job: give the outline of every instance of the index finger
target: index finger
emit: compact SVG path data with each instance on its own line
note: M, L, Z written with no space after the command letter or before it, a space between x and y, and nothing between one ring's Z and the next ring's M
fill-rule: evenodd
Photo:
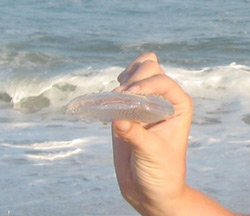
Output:
M167 100L174 106L175 114L176 115L181 112L182 113L192 110L192 103L191 99L175 81L169 77L164 74L160 74L153 76L143 80L141 80L132 84L129 88L124 90L135 93L150 94L160 95L162 96Z
M141 64L142 63L146 61L158 62L157 56L154 53L150 52L146 52L148 53L144 53L131 62L125 70L119 75L117 80L122 84L126 80L136 71Z

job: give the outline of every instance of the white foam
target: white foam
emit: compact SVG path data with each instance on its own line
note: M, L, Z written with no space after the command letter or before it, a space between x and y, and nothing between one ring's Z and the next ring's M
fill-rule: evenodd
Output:
M239 65L235 63L225 66L221 66L210 68L205 68L201 70L188 70L180 68L174 68L164 67L167 72L167 74L179 82L184 89L192 96L197 97L213 98L218 99L222 97L230 98L242 96L245 97L249 97L250 87L250 67L243 65Z
M84 144L90 143L95 139L90 137L91 138L74 139L76 140L68 141L56 141L38 142L30 144L22 145L15 145L6 143L0 144L4 147L19 149L39 150L51 150L68 148L77 146L81 146Z
M60 108L66 105L69 101L78 96L83 94L94 93L92 92L110 91L118 85L118 83L116 79L118 75L123 69L119 67L109 67L109 68L98 70L94 70L90 68L74 71L70 74L51 78L47 79L42 79L38 77L34 77L18 78L12 80L8 82L0 82L0 92L8 94L12 98L13 108L23 110L21 109L26 109L31 112L36 111L45 107L48 107L56 109Z
M55 161L53 160L55 160L67 158L73 155L74 155L78 154L82 152L82 149L77 148L77 149L69 151L63 152L52 153L44 154L45 153L41 154L27 154L26 156L31 159L36 160Z
M79 154L84 151L85 147L92 144L94 140L98 139L93 137L88 137L86 138L77 139L66 141L58 141L36 142L37 143L19 145L15 144L2 143L1 146L4 150L5 148L6 155L14 153L13 157L22 158L26 158L38 161L38 160L45 161L51 161L70 157L74 155ZM8 149L14 149L15 151L11 150L10 152ZM16 155L15 152L19 152Z
M228 141L228 143L237 144L248 144L246 145L250 144L250 140L230 140L232 141Z
M37 125L36 123L32 122L16 122L18 123L13 123L8 127L11 127L13 130L13 128L17 129L21 129L33 127Z
M249 114L250 98L250 72L250 68L246 66L233 63L226 66L221 66L210 68L205 68L201 70L191 70L172 68L164 67L168 75L177 81L182 87L191 97L193 99L195 111L195 122L201 124L211 122L218 123L222 121L228 121L228 125L232 126L234 122L241 122L242 116ZM211 115L213 111L214 115ZM224 116L218 114L220 113Z
M42 150L59 149L64 148L68 148L72 146L74 146L72 142L68 141L49 141L51 142L36 143L29 145L16 145L6 144L2 144L2 146L12 148L21 149L25 149Z
M72 72L71 74L51 78L47 80L39 80L38 78L17 80L13 80L8 83L0 83L0 91L4 92L11 96L15 109L22 109L26 108L29 112L36 111L41 109L48 108L51 110L59 110L74 98L80 95L97 92L109 91L119 85L116 79L119 73L123 71L123 68L119 67L109 67L105 69L95 70L91 68L77 70ZM225 102L235 100L235 98L242 98L241 102L244 106L248 106L250 102L248 102L250 89L250 69L248 66L231 63L230 65L213 67L207 67L200 70L192 70L181 68L176 68L163 66L163 67L167 74L175 80L194 98L201 98L217 100L221 104Z

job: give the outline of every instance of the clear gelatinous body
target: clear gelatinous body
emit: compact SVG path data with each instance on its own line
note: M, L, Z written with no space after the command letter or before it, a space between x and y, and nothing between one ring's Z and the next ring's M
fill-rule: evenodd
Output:
M121 93L113 92L106 92L102 93L91 94L82 96L77 98L70 102L67 108L67 114L75 116L76 118L88 121L93 121L110 122L117 119L124 119L131 120L139 122L151 123L161 121L166 119L170 117L173 113L173 108L171 104L163 98L158 96L150 95L133 94L126 92Z

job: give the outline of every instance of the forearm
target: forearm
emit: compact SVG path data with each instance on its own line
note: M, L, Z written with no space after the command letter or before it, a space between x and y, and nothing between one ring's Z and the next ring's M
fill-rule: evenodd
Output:
M173 215L180 216L201 216L199 215L208 216L236 216L236 215L222 207L222 206L215 201L199 191L196 190L188 186L187 185L186 189L183 194L180 198L176 200L175 205L176 205L174 210Z
M167 203L169 204L164 206L168 207L167 208L165 214L164 212L164 216L201 216L199 215L206 216L248 216L246 215L237 214L232 212L231 212L223 207L218 203L204 194L199 191L187 186L185 190L181 196Z

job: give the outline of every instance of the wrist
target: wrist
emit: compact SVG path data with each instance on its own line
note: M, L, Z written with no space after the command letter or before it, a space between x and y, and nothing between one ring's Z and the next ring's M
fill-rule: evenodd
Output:
M173 190L170 194L168 190L168 192L160 195L159 193L157 197L151 197L151 199L140 203L139 212L142 216L170 216L175 215L176 210L180 209L187 192L185 192L189 189L187 185L183 185L183 186L178 188L178 190Z

